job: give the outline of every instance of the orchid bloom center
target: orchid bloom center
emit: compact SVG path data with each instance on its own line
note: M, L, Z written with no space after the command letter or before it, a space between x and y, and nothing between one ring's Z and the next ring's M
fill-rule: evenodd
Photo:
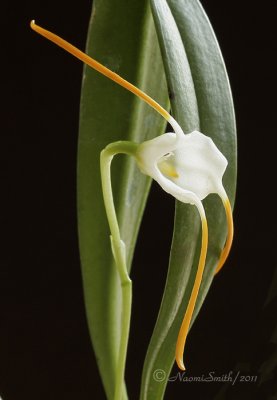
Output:
M158 168L161 172L162 174L171 179L171 178L175 178L175 179L179 178L179 174L177 171L174 160L174 154L172 153L168 153L167 155L163 156L161 160L159 161L158 162Z

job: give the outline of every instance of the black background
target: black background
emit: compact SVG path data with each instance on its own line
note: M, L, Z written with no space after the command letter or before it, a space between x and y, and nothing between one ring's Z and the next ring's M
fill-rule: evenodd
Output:
M29 22L33 17L42 25L50 28L79 47L84 48L91 4L88 0L82 3L50 0L43 2L33 1L21 2L13 6L6 3L2 5L1 65L1 118L2 198L4 202L1 215L2 244L0 278L0 396L5 400L70 399L105 399L90 342L84 313L77 237L75 172L79 101L82 65L29 30ZM264 377L261 365L276 353L276 332L274 346L271 339L276 323L276 297L265 305L274 274L276 237L275 199L276 173L275 73L276 31L274 24L274 2L233 1L205 0L203 4L210 18L220 43L230 77L237 114L239 157L238 191L234 216L236 233L233 249L224 271L215 281L190 335L187 351L190 368L188 376L207 374L213 370L217 376L240 370L243 375L258 376L258 383L242 383L234 385L174 382L169 384L166 399L185 398L215 399L220 390L225 391L221 399L277 399L273 373ZM174 202L153 185L137 247L132 275L134 286L133 322L128 357L127 378L131 400L138 397L142 364L157 312L165 279L172 223ZM160 219L161 212L163 216L159 238L154 222ZM150 276L146 282L145 270L151 268ZM149 240L155 235L155 242Z

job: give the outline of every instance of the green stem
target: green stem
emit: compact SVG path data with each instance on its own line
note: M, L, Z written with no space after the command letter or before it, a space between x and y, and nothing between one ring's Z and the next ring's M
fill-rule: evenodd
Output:
M120 278L122 293L121 336L118 359L116 368L115 391L114 400L122 400L123 395L125 368L130 327L132 296L132 282L130 279L127 268L125 248L125 244L121 239L113 198L111 179L111 163L115 154L126 154L134 156L138 145L132 142L124 141L119 141L109 145L101 152L100 163L102 186L104 202L108 221L111 233L111 241L112 251Z

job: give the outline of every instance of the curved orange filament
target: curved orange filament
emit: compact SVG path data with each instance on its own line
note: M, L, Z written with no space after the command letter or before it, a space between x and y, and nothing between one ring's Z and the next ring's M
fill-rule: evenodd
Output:
M176 345L176 349L175 356L178 367L182 370L186 370L183 361L183 356L185 344L194 310L204 270L207 252L208 242L208 227L206 218L201 216L202 226L202 243L199 261L198 267L194 284L191 295L179 333Z
M225 209L227 221L228 230L226 242L221 254L218 264L216 268L215 273L216 274L220 271L224 264L230 252L230 251L232 244L234 232L233 221L232 210L230 202L228 198L229 197L227 197L222 200Z
M168 121L170 117L169 113L153 99L138 88L104 66L98 62L63 39L49 31L37 25L33 19L30 24L31 28L38 33L62 48L83 62L103 75L107 77L126 89L134 94L143 100L147 103L159 113Z

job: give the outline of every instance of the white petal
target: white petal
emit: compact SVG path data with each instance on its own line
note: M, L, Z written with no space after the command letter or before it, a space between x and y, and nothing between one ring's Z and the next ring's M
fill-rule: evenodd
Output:
M155 166L153 170L152 177L155 181L159 183L163 190L170 194L178 200L184 203L194 204L195 206L196 204L199 209L201 203L199 199L196 194L191 191L184 189L177 185L169 179L162 175L157 166Z
M176 184L184 189L194 192L201 200L211 193L222 193L222 178L228 164L226 159L218 149L210 138L197 131L191 133L186 135L181 144L174 152L174 165L179 177L173 179Z

